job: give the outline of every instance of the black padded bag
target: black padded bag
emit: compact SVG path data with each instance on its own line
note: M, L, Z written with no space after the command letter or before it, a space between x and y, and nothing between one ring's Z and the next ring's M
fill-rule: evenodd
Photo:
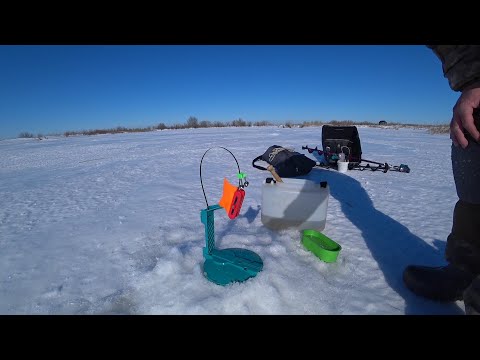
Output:
M316 164L316 162L302 154L278 145L272 145L267 149L265 153L255 158L252 162L252 166L261 170L266 170L268 169L255 164L256 161L262 160L273 166L280 177L290 178L291 177L301 176L309 173Z

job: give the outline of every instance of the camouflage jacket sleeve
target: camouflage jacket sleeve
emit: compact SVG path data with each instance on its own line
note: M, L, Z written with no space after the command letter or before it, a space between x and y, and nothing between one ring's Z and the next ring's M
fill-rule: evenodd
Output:
M480 82L480 45L427 45L437 56L441 60L444 76L448 79L450 87L455 91L461 91L476 82Z

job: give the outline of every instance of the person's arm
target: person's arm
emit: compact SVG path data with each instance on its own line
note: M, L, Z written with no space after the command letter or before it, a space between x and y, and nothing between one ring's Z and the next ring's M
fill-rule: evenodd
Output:
M467 131L477 142L480 141L480 128L477 128L473 115L475 109L480 107L480 45L427 45L437 56L441 61L444 75L448 80L452 90L462 92L453 109L453 116L450 125L450 136L455 146L461 145L463 149L469 144L463 131Z

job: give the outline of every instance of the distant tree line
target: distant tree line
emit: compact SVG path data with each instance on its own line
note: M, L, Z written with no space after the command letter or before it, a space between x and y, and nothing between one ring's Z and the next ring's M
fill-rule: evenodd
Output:
M109 134L121 133L142 132L146 132L159 130L178 129L225 127L240 127L279 126L288 128L292 128L296 127L300 128L312 126L318 127L327 124L337 126L366 126L377 127L381 125L387 125L386 121L374 122L363 121L361 122L356 122L352 120L332 120L327 122L321 121L305 121L298 123L292 121L288 121L283 124L273 123L269 121L246 121L240 118L232 121L223 122L219 121L211 121L205 120L199 121L195 116L190 116L184 124L176 124L168 125L162 122L155 126L130 128L119 126L115 128L74 131L67 131L63 134L65 137L77 135L86 135ZM403 124L390 122L387 127L399 128L402 127L427 128L432 133L438 134L441 133L448 133L449 129L449 125L431 125ZM41 134L34 135L28 132L23 132L18 135L19 138L35 138L42 139L46 137Z
M239 119L227 122L215 121L209 121L205 120L199 121L197 117L190 116L184 124L176 124L168 125L162 122L155 126L151 126L142 128L133 128L119 127L108 129L85 130L79 131L66 131L63 135L67 137L74 135L87 135L108 134L134 132L145 132L159 130L178 129L201 128L224 127L240 127L263 126L273 126L274 124L268 121L255 121L257 122L245 121L239 117Z
M21 132L18 136L18 138L36 138L40 140L41 140L47 137L40 133L36 135L33 134L28 132Z

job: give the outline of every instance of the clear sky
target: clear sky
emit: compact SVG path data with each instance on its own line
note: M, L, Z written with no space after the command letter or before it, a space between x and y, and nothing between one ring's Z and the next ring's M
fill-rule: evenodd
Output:
M297 122L319 120L387 121L404 123L447 124L458 94L452 91L443 75L440 61L431 50L422 45L280 45L144 45L93 45L11 46L0 46L0 138L16 137L22 131L45 134L73 130L98 129L120 126L128 127L183 123L191 116L210 121L230 121L240 118L247 121Z

